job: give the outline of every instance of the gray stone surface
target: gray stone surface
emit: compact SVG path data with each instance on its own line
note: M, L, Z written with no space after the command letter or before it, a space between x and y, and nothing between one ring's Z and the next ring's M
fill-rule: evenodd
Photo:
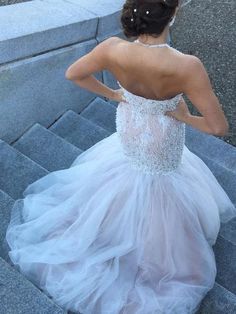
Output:
M13 147L15 148L46 169L50 171L53 171L61 169L68 168L74 159L83 151L69 143L49 130L45 129L44 127L37 123L33 127L28 130L18 141L14 143Z
M236 312L236 296L223 287L217 283L215 283L214 287L208 293L204 299L201 304L200 310L196 313L201 314L235 314Z
M79 6L91 12L97 16L100 17L107 16L112 14L115 12L119 11L124 3L124 1L122 0L116 0L112 2L112 6L110 0L100 0L95 2L95 1L80 0L79 2ZM78 5L78 1L74 0L68 0L68 2L75 5L76 6ZM55 0L46 0L52 2Z
M105 101L98 97L88 105L80 114L82 116L111 132L115 132L116 130L116 120L115 122L116 116L116 108L108 102Z
M33 55L75 43L85 41L91 38L95 38L98 25L98 17L93 13L80 6L78 0L76 6L68 1L60 0L54 1L42 0L35 0L28 2L8 6L0 7L0 29L5 31L0 31L0 48L1 52L0 59L0 64Z
M29 1L33 1L31 0L0 0L0 6L5 5L9 5L13 4L18 3Z
M108 131L90 121L74 112L69 110L58 120L48 129L65 139L69 142L83 150L85 150L89 148L95 144L99 141L108 136L112 133Z
M191 125L186 125L186 146L192 151L196 153L200 153L213 160L228 169L236 172L236 147L227 143L221 139L213 135L208 134L190 126Z
M235 194L236 188L236 173L232 171L225 168L219 164L205 156L204 154L198 152L198 156L202 159L212 172L231 200L234 204L236 207L236 192Z
M236 245L236 218L233 218L228 222L221 225L220 233L222 236L223 237L229 241L233 244Z
M29 314L33 313L38 314L66 314L66 311L57 305L49 298L38 289L34 284L29 281L24 277L18 271L8 264L0 257L0 300L1 308L0 310L2 314Z
M0 256L8 261L10 261L9 260L6 249L5 240L5 236L7 227L10 220L11 213L11 209L14 203L14 200L8 195L2 191L0 189L0 222L1 220L0 227Z
M0 189L5 192L14 199L21 197L23 191L29 184L47 174L48 171L34 162L30 159L3 141L0 140L0 174L1 172L0 181Z
M120 31L120 12L124 3L124 0L117 0L112 2L112 5L110 0L100 0L96 2L92 1L84 0L76 1L78 0L69 0L69 2L78 5L82 7L98 16L99 18L98 26L97 31L96 38L99 42L110 36L114 36L114 34Z
M0 111L0 138L9 143L17 139L30 127L37 122L46 127L50 125L68 109L74 110L78 112L85 108L88 103L97 96L65 78L65 72L68 67L79 58L93 49L96 44L96 40L90 40L69 47L56 50L32 58L17 62L8 64L0 67L0 86L1 94L0 98L1 102ZM96 77L100 79L102 73L96 73Z
M236 246L222 237L223 236L219 236L213 248L215 254L217 266L217 273L216 280L217 282L228 290L235 294L236 294L236 279L235 281L236 275Z
M171 36L175 47L185 53L195 55L201 59L207 70L214 90L222 105L230 124L230 135L223 137L236 147L236 108L235 103L236 93L235 76L236 60L235 56L236 44L235 36L236 22L236 1L232 0L227 1L215 0L192 0L189 4L180 9L174 25L171 31Z
M100 42L120 31L120 12L124 1L117 0L111 4L109 0L102 0L98 2L83 0L79 1L75 0L60 0L56 1L57 5L55 7L55 0L36 0L11 6L7 6L1 7L0 14L0 28L6 30L0 34L0 48L2 52L0 58L0 64L36 54L86 40L92 38L96 38Z

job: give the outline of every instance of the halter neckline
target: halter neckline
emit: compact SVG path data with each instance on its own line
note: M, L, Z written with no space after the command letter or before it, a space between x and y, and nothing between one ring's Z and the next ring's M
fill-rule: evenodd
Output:
M139 39L137 39L133 42L139 43L145 46L150 47L165 47L165 46L169 47L171 46L167 43L157 44L145 44L139 41Z

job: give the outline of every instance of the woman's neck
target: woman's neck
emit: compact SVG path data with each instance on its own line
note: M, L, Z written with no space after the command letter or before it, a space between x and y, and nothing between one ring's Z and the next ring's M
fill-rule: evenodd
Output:
M149 35L145 34L141 34L138 38L139 41L145 44L152 45L168 43L169 27L167 26L161 34L157 37L156 37Z

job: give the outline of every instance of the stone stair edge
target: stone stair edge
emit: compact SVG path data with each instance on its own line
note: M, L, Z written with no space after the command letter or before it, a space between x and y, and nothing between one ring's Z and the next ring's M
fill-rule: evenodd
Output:
M235 168L230 165L230 164L226 161L230 159L232 160L236 160L236 147L220 138L211 134L208 134L201 131L189 125L186 125L186 133L192 134L196 135L197 141L200 145L203 145L202 141L200 144L200 138L202 138L204 142L205 145L210 145L211 151L215 152L215 159L213 159L207 149L204 150L204 154L205 156L223 166L223 167L236 173L236 167ZM219 154L219 151L223 151L227 153L227 157L225 154ZM185 146L188 146L187 142ZM236 161L235 164L236 165Z
M86 109L89 104L80 112L79 113L73 110L74 109L69 109L64 112L55 122L50 125L49 129L50 131L50 128L66 115L71 114L75 115L76 114L80 118L87 121L88 122L92 125L94 125L94 126L107 132L107 131L110 132L109 130L103 128L103 127L81 115L79 114L81 113Z
M5 289L7 293L1 294L0 298L1 302L2 309L4 309L4 313L9 314L14 314L19 313L18 310L21 311L24 307L24 310L28 309L33 307L35 312L36 308L41 313L42 307L46 307L44 309L47 314L49 310L51 314L66 314L67 312L63 309L56 303L47 295L43 292L13 266L8 263L2 258L0 256L0 266L1 264L0 273L0 282L2 286L1 290ZM15 303L15 298L13 302L13 295L15 296L17 292L20 287L20 296L24 298ZM5 280L7 275L8 281ZM26 301L25 298L30 298ZM19 301L22 301L22 303L19 304ZM10 311L9 306L12 306ZM30 304L27 303L30 302Z
M4 52L0 58L0 64L24 58L31 57L32 55L46 52L50 49L57 49L64 46L88 40L92 38L99 42L120 30L119 20L117 18L123 4L121 0L117 0L112 6L107 6L106 0L101 0L94 4L86 0L76 1L57 0L57 7L53 0L37 0L33 1L28 1L0 7L0 28L7 30L0 36L0 46ZM45 35L51 38L53 32L54 40L49 42L45 46ZM26 50L25 47L27 38L30 38L32 43ZM12 51L14 45L18 47L17 51ZM66 36L69 27L71 36ZM105 26L109 20L109 28ZM23 43L19 49L19 41ZM28 23L31 18L34 23ZM12 20L10 17L14 17L14 24ZM80 32L77 31L79 24ZM53 18L51 18L53 9ZM60 37L58 31L60 28ZM14 25L18 25L17 29ZM104 1L104 6L101 5Z
M216 281L215 282L213 288L210 290L202 301L200 307L199 312L198 310L196 314L223 314L222 309L222 305L223 305L222 301L224 302L224 306L228 306L227 307L229 311L226 312L229 314L235 314L236 304L236 295L221 285Z
M209 164L211 163L215 169L219 171L219 169L227 173L227 177L235 180L232 180L233 183L234 181L236 185L236 171L235 171L231 169L226 168L225 166L221 164L217 161L216 161L211 158L210 158L202 153L198 153L198 157L209 167L207 168L210 168ZM235 207L236 205L236 194L235 196ZM215 174L214 174L215 176L217 175Z
M15 151L19 154L24 158L28 160L30 162L34 164L38 167L42 169L41 170L48 172L47 169L46 169L35 162L30 158L24 154L20 152L20 151L16 149L10 144L1 139L0 140L0 145L5 145L10 149L14 150Z
M27 156L16 149L4 141L0 139L0 149L2 152L0 155L0 168L3 173L2 177L0 177L0 188L14 199L16 199L23 195L22 193L26 186L43 176L49 173L49 171L31 159Z
M209 134L201 131L189 125L190 126L186 126L189 127L195 130L201 134L204 135L206 135L206 137L209 137L209 140L215 141L224 146L236 151L236 147L229 143L225 141L221 138L212 134Z
M82 109L84 110L90 105L97 102L101 102L108 105L109 106L116 109L116 106L115 106L108 100L103 99L102 96L96 96L95 98L88 103L86 108ZM117 101L117 107L119 103Z
M3 64L0 63L0 70L2 71L12 69L16 67L17 67L20 61L21 65L30 64L36 61L40 61L40 60L45 58L45 55L49 56L48 57L52 56L59 55L64 52L70 51L72 49L76 48L80 48L80 46L96 46L98 41L94 38L89 38L88 40L80 42L73 43L63 47L59 47L56 49L47 51L41 54L32 55L24 59L20 59L14 60L11 62Z
M19 138L11 145L16 149L38 164L45 168L49 171L56 171L56 170L68 168L75 158L83 152L77 147L41 124L36 122ZM48 149L44 151L44 146L48 147Z
M48 127L46 127L42 124L40 122L36 122L32 125L26 130L25 131L18 139L11 144L8 144L11 146L15 148L15 146L17 143L19 141L28 133L33 130L33 129L38 127L43 129L50 133L51 134L56 138L60 139L61 141L66 143L71 146L74 146L76 148L73 144L70 143L60 136L55 133L51 131L49 127L52 125L62 117L66 112L66 111ZM17 147L16 150L18 150ZM28 158L30 159L29 156Z

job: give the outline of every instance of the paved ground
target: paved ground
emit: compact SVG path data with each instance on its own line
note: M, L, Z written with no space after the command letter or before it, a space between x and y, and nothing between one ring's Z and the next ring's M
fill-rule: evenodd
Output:
M171 31L171 35L174 46L182 52L195 55L201 59L205 66L209 75L214 90L221 103L230 125L229 135L221 138L236 147L236 107L235 103L236 93L235 81L236 69L236 61L235 57L236 43L235 37L236 21L236 4L235 0L229 0L225 1L217 0L192 0L189 4L183 7L179 10L175 25ZM194 108L190 104L191 112L197 113Z
M0 6L13 4L23 2L32 1L30 0L0 0Z

